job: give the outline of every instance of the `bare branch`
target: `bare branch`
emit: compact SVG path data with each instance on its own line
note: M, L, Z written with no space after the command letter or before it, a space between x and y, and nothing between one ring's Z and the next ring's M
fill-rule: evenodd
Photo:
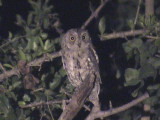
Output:
M51 54L44 55L43 57L36 59L28 63L27 66L41 66L42 63L46 61L51 61L51 59L53 59L57 57L61 56L61 52L59 51L60 52L55 52ZM19 75L19 70L21 69L19 69L16 67L11 70L7 71L4 73L0 74L0 82L1 82L6 78L10 77L14 75Z
M42 102L37 102L26 105L22 106L19 107L24 108L30 108L39 106L44 105L48 105L59 104L63 102L61 101L46 101L48 102L44 101L40 101Z
M42 57L38 59L36 59L27 64L29 66L41 66L42 63L46 61L50 61L55 58L61 56L61 52L59 51L60 52L56 52L49 54L47 54Z
M137 9L136 16L134 22L134 27L136 25L139 13L140 9L141 1L143 0L139 0L139 1Z
M143 34L147 32L148 31L141 29L143 30L134 30L123 32L116 32L118 33L114 32L116 33L105 34L101 35L100 38L101 41L112 39L121 38L125 38L129 36L134 36Z
M96 9L94 13L91 14L91 15L85 22L81 27L81 29L85 29L88 24L93 20L93 18L97 16L100 11L109 0L104 0L106 1L101 1L101 2L100 6Z
M92 91L95 78L96 77L92 74L93 75L88 75L88 76L80 86L81 87L77 88L72 96L72 97L69 103L64 110L58 120L71 120L75 117L82 107L83 106L86 99L91 93L91 91Z
M93 120L97 118L101 118L110 116L114 114L116 114L120 112L124 111L130 108L143 101L149 97L148 93L145 93L145 94L138 98L122 106L115 108L105 111L99 111L95 113L90 113L86 119L87 120Z

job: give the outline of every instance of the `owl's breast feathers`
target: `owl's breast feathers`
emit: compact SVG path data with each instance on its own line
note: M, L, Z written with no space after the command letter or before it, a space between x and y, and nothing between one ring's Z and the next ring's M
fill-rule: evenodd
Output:
M99 83L100 83L100 79L98 63L98 58L95 51L92 46L88 46L90 47L86 49L81 49L81 47L78 51L74 51L62 49L62 60L64 68L65 69L69 80L74 87L76 87L80 86L80 85L90 73L94 73L98 82Z

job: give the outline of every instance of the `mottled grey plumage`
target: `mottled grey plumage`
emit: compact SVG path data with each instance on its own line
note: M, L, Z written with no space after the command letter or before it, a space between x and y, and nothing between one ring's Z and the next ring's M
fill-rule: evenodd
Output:
M79 87L83 81L84 81L88 74L95 74L95 84L91 94L89 97L89 98L93 103L94 99L98 99L98 97L100 89L100 77L98 63L98 58L96 53L91 42L91 39L87 31L86 30L78 29L70 29L67 33L63 35L61 43L61 45L62 51L61 49L62 54L62 58L63 66L66 71L68 78L71 84L75 87Z

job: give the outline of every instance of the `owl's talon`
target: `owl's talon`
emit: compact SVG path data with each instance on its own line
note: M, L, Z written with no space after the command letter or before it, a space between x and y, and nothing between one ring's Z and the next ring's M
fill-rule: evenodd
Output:
M87 105L83 105L83 106L85 109L85 110L90 112L91 110Z

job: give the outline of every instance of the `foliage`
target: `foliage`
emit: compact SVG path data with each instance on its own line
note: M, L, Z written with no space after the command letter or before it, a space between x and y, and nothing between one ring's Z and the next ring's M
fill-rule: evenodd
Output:
M160 72L160 37L159 30L160 32L159 13L158 14L159 7L157 7L155 11L157 11L155 16L151 16L146 19L142 10L140 13L136 25L134 24L134 20L138 3L134 0L118 0L117 4L119 5L116 10L116 14L119 18L111 21L116 23L118 20L118 24L115 29L119 31L138 29L145 29L146 33L142 35L130 37L119 42L116 42L121 40L109 41L122 47L111 51L115 53L119 52L124 53L113 57L113 61L107 64L114 64L113 66L115 72L114 77L111 81L116 81L119 85L121 89L128 90L129 96L132 100L133 99L141 95L145 92L149 92L150 98L133 108L123 113L125 114L119 114L115 117L126 120L136 119L136 118L143 110L143 105L145 104L150 105L152 109L153 119L160 119L159 112L160 84L159 80ZM46 120L57 119L62 111L62 100L69 99L65 92L72 93L73 87L68 83L65 71L63 69L61 61L59 58L45 63L39 67L32 67L31 69L25 68L24 72L19 76L13 76L9 78L6 78L0 86L0 120L37 120L42 119ZM59 44L60 38L49 30L54 30L60 27L58 14L54 11L54 7L49 4L50 0L28 0L31 9L28 13L27 18L24 19L21 15L16 15L16 23L18 30L16 34L9 32L8 35L8 39L3 40L3 43L0 47L1 48L0 55L0 61L5 70L7 71L26 63L43 56L61 49ZM99 22L98 27L100 35L107 34L108 27L107 20L111 18L102 17ZM41 102L41 101L45 102L50 101L57 101L61 103L50 105L42 105L34 107L22 108L26 105ZM121 99L115 104L122 105ZM34 84L27 86L33 79ZM126 61L121 60L119 56L123 57ZM102 73L108 74L103 68ZM104 93L106 88L101 88ZM0 0L0 6L4 3ZM105 57L103 53L100 53L103 57ZM125 10L129 8L129 12ZM118 59L116 63L114 59ZM110 72L113 68L109 68ZM5 71L1 70L1 74ZM126 97L127 101L130 102ZM105 108L105 106L101 105Z
M148 17L147 17L140 13L136 25L134 24L134 20L133 15L135 15L135 10L136 12L135 7L129 11L134 11L134 12L128 12L126 13L122 10L131 6L127 4L129 0L125 0L123 1L119 1L120 5L119 7L123 7L119 13L120 14L127 14L125 17L131 16L127 19L122 17L118 18L122 21L123 21L120 26L119 24L118 30L124 28L124 29L128 28L132 31L135 27L136 28L147 30L145 34L140 36L136 36L128 38L126 42L121 42L128 64L129 63L127 67L123 65L120 70L119 68L121 67L116 67L116 73L118 73L114 76L119 80L121 79L125 79L124 84L123 82L124 87L131 91L130 93L132 97L136 97L141 95L145 92L147 92L150 94L150 98L146 100L143 104L147 104L148 105L153 109L152 114L155 116L151 118L154 119L160 119L160 117L158 113L159 109L160 108L156 107L160 105L159 101L160 97L160 84L159 80L160 76L159 70L160 70L160 34L159 35L160 29L160 24L158 19L157 16L152 15ZM119 115L121 119L129 120L132 119L136 119L136 118L143 109L142 105L139 105L138 108L139 110L136 108L125 112L124 115ZM102 37L104 33L106 35L108 34L103 32L105 22L103 17L102 17L99 22L99 32ZM136 0L129 3L130 4L135 5ZM120 63L116 63L115 67L116 66L119 66ZM118 62L120 62L120 59L118 59ZM129 13L133 13L132 15ZM124 70L124 75L123 73Z
M0 116L1 120L30 120L43 118L47 119L51 119L51 114L55 116L60 113L55 112L51 113L49 112L49 106L45 105L41 107L29 109L25 109L21 108L21 107L30 103L40 102L42 101L59 100L59 101L66 98L66 96L63 92L59 91L63 88L67 81L62 83L62 80L65 80L65 72L62 67L60 60L53 63L49 62L48 65L49 69L40 69L44 72L37 73L39 68L33 67L31 71L36 73L36 78L34 75L33 80L38 79L39 83L40 84L36 84L36 90L34 87L32 90L24 88L25 84L24 82L25 78L24 76L15 76L6 79L0 87L1 88L0 101ZM58 21L57 14L53 10L53 6L49 5L48 1L39 0L35 2L36 1L28 0L32 10L28 13L27 19L23 19L20 15L16 15L17 21L16 23L19 28L19 32L17 34L13 34L9 32L8 40L4 41L4 45L7 44L6 46L2 46L1 54L3 54L3 59L1 56L0 60L6 70L9 70L17 65L18 61L23 60L29 62L47 53L57 51L59 48L59 40L61 39L54 37L56 36L49 37L49 29L54 27L54 23ZM54 106L50 106L51 112L61 108L61 104L55 104ZM56 66L52 64L57 64ZM38 115L33 114L35 113L38 114ZM45 72L50 72L48 73Z

